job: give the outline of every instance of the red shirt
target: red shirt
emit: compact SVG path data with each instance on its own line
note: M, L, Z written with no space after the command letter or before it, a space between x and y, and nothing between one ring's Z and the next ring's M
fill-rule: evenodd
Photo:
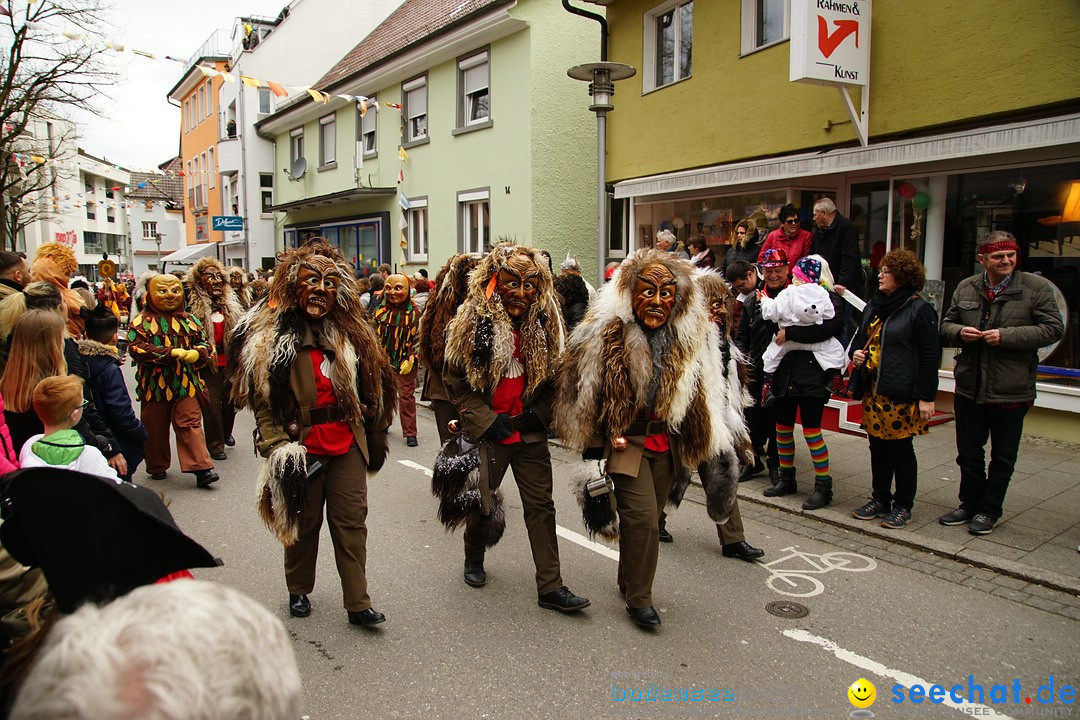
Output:
M227 364L227 360L225 352L224 325L224 320L217 322L213 322L214 342L215 349L217 353L217 367L223 367Z
M520 415L523 411L522 395L525 389L525 376L523 368L521 374L513 378L503 377L493 391L492 402L492 410L497 414ZM513 358L520 363L521 359L519 332L513 331L514 345ZM503 444L511 444L521 442L521 434L516 431L506 439L498 441Z
M352 430L348 423L341 421L316 425L311 428L303 443L309 453L319 455L338 456L346 454L354 442ZM316 388L316 407L326 407L337 403L331 380L324 375L321 367L324 357L323 351L313 348L310 353Z
M670 450L670 439L667 432L664 432L647 436L644 442L644 449L660 453L666 452ZM650 421L660 420L659 416L650 415Z

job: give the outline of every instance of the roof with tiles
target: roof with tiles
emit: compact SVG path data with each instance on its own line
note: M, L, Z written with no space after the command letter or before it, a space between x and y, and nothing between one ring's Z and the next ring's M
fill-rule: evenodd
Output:
M326 89L369 67L458 24L473 15L489 8L507 4L513 0L407 0L402 5L376 28L316 83L315 88Z
M166 174L134 171L130 173L130 190L125 197L144 200L159 200L171 202L177 206L182 206L184 199L183 179L176 174L182 166L178 157L158 166ZM146 183L143 187L139 188L139 183Z

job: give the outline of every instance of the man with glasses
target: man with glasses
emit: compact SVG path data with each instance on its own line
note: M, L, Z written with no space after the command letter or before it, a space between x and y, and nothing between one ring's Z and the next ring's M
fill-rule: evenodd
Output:
M761 262L767 251L774 248L783 250L788 259L789 271L793 271L795 264L798 260L811 254L810 248L813 235L799 225L798 211L793 204L788 203L783 206L779 214L781 221L780 227L769 233L758 255L757 262Z

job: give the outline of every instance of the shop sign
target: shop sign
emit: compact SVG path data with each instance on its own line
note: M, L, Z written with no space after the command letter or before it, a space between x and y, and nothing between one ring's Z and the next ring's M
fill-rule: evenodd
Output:
M76 232L73 229L65 232L59 232L55 233L55 241L72 248L76 245L78 237Z
M790 35L790 81L827 85L846 85L867 86L869 78L871 27L871 0L791 0Z

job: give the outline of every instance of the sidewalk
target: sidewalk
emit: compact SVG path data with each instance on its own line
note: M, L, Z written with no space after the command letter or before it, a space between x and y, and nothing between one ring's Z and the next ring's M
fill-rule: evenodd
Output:
M952 423L932 428L929 434L914 439L919 466L919 481L912 522L902 530L880 528L880 521L860 521L850 517L850 511L863 504L870 496L869 455L866 438L826 431L835 495L829 508L805 513L800 507L813 486L812 464L800 431L796 429L796 463L799 492L793 496L766 498L760 493L768 485L766 473L740 485L740 503L754 503L818 520L858 532L1063 591L1080 595L1080 456L1080 445L1025 436L1004 506L1005 513L991 534L972 537L965 526L944 527L936 521L940 515L958 506L959 470L955 462L955 435Z

